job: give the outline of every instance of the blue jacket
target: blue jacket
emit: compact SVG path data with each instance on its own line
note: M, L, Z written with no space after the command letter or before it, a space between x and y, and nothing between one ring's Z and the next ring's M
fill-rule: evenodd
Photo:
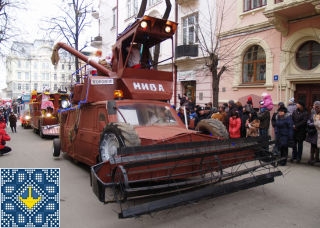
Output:
M292 141L293 139L293 122L291 117L289 114L285 114L283 117L279 117L279 115L276 116L275 126L275 130L276 142L279 147L288 147L289 141Z

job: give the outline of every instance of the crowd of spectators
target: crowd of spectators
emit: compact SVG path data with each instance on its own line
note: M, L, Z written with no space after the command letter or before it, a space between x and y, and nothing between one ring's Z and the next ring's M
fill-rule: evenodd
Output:
M204 119L216 119L222 122L229 133L229 138L254 137L260 136L270 138L270 124L272 125L276 142L274 151L283 158L279 165L286 165L287 161L289 148L292 148L292 155L289 161L299 163L301 162L304 141L311 143L310 157L307 164L313 165L317 162L320 162L319 157L320 139L318 140L320 133L320 101L315 101L310 115L308 112L304 102L300 100L295 102L294 98L290 98L286 107L284 102L279 102L277 108L271 117L271 113L275 106L270 95L266 93L262 93L260 102L254 107L252 101L252 97L249 96L245 104L240 103L239 101L229 100L229 102L221 104L217 107L213 107L211 101L204 106L196 105L185 94L182 96L179 95L180 103L180 107L178 110L178 114L182 121L191 129L196 129L197 124Z

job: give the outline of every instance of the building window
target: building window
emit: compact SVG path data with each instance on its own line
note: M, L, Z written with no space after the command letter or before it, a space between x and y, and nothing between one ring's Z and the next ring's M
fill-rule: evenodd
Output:
M18 60L18 67L21 68L21 64L22 65L20 60Z
M138 13L138 0L127 0L127 16L128 18L133 16L134 15Z
M243 66L242 79L243 83L264 83L266 79L266 56L264 51L262 47L258 45L253 45L255 46L250 47L245 53L243 60Z
M30 80L29 72L25 72L25 80Z
M55 82L57 79L57 75L58 74L54 73L54 78Z
M33 78L34 80L38 80L38 74L36 73L34 73Z
M21 72L18 72L17 78L19 79L17 80L21 80L22 79Z
M267 3L267 0L244 0L244 11L247 11L262 7L263 5L264 7Z
M57 84L54 84L54 91L57 91L58 89L58 88Z
M27 84L25 84L25 90L28 91L30 90L30 86L27 82Z
M65 81L65 74L62 74L61 76L61 80L64 81Z
M21 83L18 83L17 88L17 90L21 91L22 87L21 88Z
M34 90L38 90L38 83L34 83Z
M299 47L297 52L296 53L296 61L298 66L302 69L307 70L311 70L318 66L320 63L320 45L318 42L311 40L313 41L308 41L304 43Z
M116 7L112 9L112 26L115 27L116 27L117 15L117 7Z
M65 66L64 68L64 64L61 64L61 69L64 70Z
M183 43L184 45L188 45L197 43L198 39L198 15L197 13L188 16L184 18L182 18L183 30Z

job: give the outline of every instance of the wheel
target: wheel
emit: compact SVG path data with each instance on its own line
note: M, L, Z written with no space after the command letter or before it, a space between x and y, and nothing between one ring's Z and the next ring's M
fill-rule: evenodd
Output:
M59 157L60 155L61 147L61 143L59 138L55 138L53 141L53 156L55 157Z
M197 125L195 129L196 130L201 132L205 134L209 134L213 136L221 137L225 139L228 139L229 137L228 131L222 122L216 119L202 119Z
M142 143L141 142L137 134L132 126L128 124L124 123L111 123L106 126L101 134L99 150L99 158L100 162L104 161L108 161L111 158L117 155L117 149L123 147L127 147L138 146Z
M126 171L123 166L119 166L115 168L112 173L112 181L114 184L113 190L114 194L114 199L118 202L122 202L126 201L127 197L126 190L129 186L128 183L128 179Z

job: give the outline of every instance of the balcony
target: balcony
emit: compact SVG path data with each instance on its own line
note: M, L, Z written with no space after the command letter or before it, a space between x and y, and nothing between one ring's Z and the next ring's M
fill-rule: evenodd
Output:
M175 51L176 57L176 58L188 56L191 57L197 57L198 55L198 45L179 45L181 46L177 46Z
M91 40L91 45L92 47L101 48L102 44L102 38L99 34L99 36L97 36L92 39Z
M288 22L291 21L305 18L315 16L320 14L320 0L272 0L267 2L268 3L265 9L264 14L268 19L276 28L277 30L281 32L284 37L288 34Z

